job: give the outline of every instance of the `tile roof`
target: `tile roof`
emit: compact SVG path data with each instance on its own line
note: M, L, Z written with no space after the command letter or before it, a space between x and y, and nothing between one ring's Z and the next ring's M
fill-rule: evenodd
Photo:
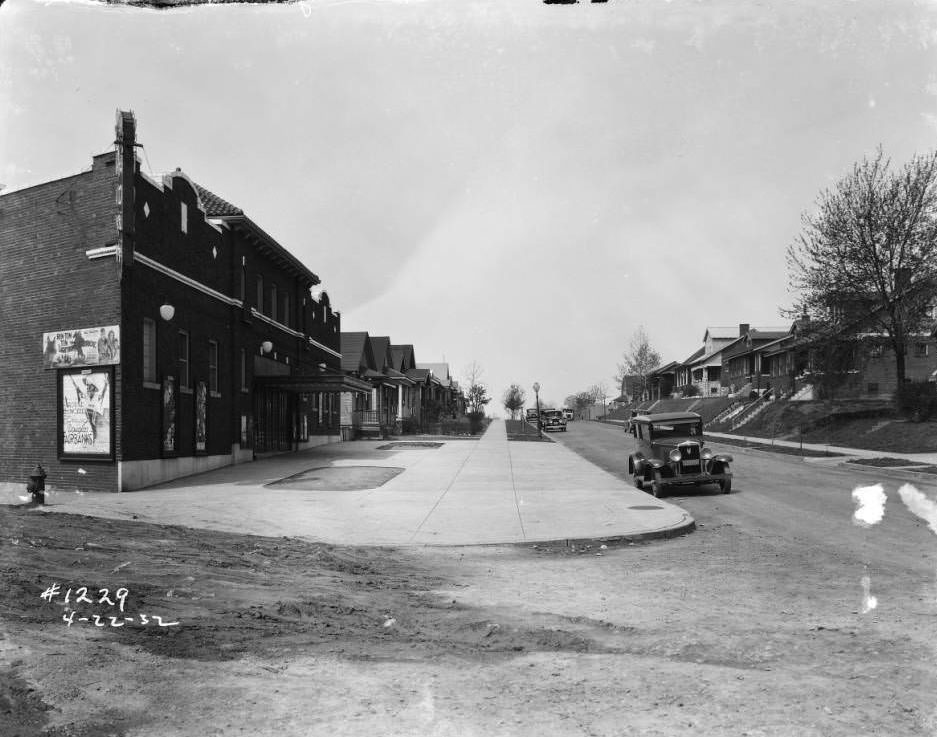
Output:
M197 184L196 187L207 217L217 217L243 215L243 210L228 202L212 192Z

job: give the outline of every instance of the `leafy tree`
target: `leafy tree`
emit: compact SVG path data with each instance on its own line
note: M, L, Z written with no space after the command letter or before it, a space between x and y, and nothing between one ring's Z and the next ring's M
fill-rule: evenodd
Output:
M504 394L503 399L503 405L511 414L513 420L516 416L517 412L523 408L526 401L526 395L524 390L517 384L511 384Z
M622 386L627 376L637 377L642 393L647 392L648 377L652 371L661 365L661 358L659 353L653 349L644 328L640 326L633 334L630 341L628 350L623 354L623 363L618 364L618 371L615 377L616 385Z
M802 215L803 231L788 249L789 283L802 302L796 311L810 314L833 329L828 334L856 335L875 329L885 335L895 356L898 387L905 383L905 356L910 336L924 325L937 283L937 152L915 157L897 171L879 148L876 154L853 165L853 171L819 195L815 212Z

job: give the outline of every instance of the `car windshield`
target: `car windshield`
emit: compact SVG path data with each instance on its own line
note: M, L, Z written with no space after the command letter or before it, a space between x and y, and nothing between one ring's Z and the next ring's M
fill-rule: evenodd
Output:
M553 411L547 411L544 413L545 417L562 417L562 412L560 411L555 410Z
M675 421L673 422L656 422L651 424L653 440L680 437L694 437L703 435L700 421Z

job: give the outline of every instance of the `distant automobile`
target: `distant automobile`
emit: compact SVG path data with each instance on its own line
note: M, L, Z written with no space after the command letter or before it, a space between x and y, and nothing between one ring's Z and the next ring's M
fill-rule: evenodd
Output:
M655 497L663 496L667 487L675 485L718 484L724 493L730 493L732 486L732 476L729 465L734 459L729 455L715 453L704 445L701 416L687 411L634 416L631 420L631 433L634 437L634 451L629 458L629 471L637 488L650 491Z
M552 409L543 411L542 415L543 431L561 431L565 432L567 429L567 420L562 410Z
M536 423L538 419L538 414L536 408L532 409L526 409L526 421Z
M574 414L573 410L568 408L563 408L562 412L567 421L574 420Z

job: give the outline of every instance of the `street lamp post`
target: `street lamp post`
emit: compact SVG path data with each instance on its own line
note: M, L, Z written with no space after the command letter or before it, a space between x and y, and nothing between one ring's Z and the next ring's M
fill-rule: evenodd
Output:
M538 437L542 440L542 425L540 413L539 392L540 386L539 382L534 382L533 387L535 392L537 412L537 417Z

